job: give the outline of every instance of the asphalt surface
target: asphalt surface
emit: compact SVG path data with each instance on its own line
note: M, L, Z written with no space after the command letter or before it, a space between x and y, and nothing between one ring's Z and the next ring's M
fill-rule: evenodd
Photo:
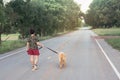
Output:
M59 67L58 57L56 54L49 50L45 48L40 49L39 65L39 69L33 72L32 70L31 72L31 65L29 61L29 57L26 52L25 49L25 47L7 53L2 55L0 55L0 80L120 80L119 78L120 66L119 62L120 60L120 52L116 50L111 47L102 39L95 39L92 37L90 37L95 35L91 30L83 29L84 30L79 30L57 37L47 40L41 42L46 46L49 47L59 52L63 52L66 54L67 58L67 65L65 68L61 69ZM96 42L96 40L98 41L102 48L103 48L104 52L102 52L102 51ZM111 61L109 62L105 55L102 53L105 53L110 60ZM113 67L114 66L118 73L117 74ZM111 62L113 66L112 67L110 63Z

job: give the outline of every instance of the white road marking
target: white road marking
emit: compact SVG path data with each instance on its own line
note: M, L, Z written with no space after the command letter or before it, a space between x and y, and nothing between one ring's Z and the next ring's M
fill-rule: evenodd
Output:
M103 49L99 42L95 39L96 42L103 53L106 58L113 69L115 73L119 79L120 80L120 74L117 69L109 58L106 53Z
M0 60L2 60L6 58L16 54L21 52L25 50L21 50L19 51L14 53L1 57L0 56Z

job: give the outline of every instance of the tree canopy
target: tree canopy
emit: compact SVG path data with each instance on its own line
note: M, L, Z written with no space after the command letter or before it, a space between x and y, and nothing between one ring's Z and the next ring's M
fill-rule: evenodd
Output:
M74 4L73 0L12 0L4 5L3 2L3 0L0 0L0 43L1 41L1 34L6 33L11 33L19 32L21 34L22 38L24 38L29 34L29 30L30 28L34 28L39 35L42 36L51 35L57 32L62 32L66 30L72 30L79 26L78 22L79 14L81 11L80 12L80 8L75 2Z
M93 0L92 4L91 2L90 8L85 16L85 19L86 23L94 27L107 27L108 28L114 26L120 27L120 20L119 22L120 16L120 1L118 0Z
M28 32L29 28L35 28L38 34L39 33L41 35L47 35L54 34L56 32L67 30L71 30L76 28L77 26L78 28L78 21L79 9L80 11L79 6L76 5L73 1L74 0L31 0L33 1L27 0L13 0L6 4L7 14L7 15L11 21L12 27L13 25L16 30L16 27L18 31L24 36L28 35Z

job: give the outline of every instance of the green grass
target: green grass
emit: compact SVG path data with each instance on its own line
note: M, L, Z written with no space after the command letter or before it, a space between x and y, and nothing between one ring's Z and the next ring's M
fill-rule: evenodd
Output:
M3 41L7 39L8 40L18 40L18 38L19 34L17 32L16 34L12 34L6 35L4 34L3 33L1 37Z
M18 38L19 34L17 33L15 34L8 34L10 35L3 34L1 35L2 43L0 47L0 54L3 53L13 50L17 48L23 47L25 45L25 41L18 40Z
M114 48L120 50L120 38L116 39L106 39L107 42Z
M111 28L107 29L93 29L94 32L101 36L120 36L120 28Z
M0 54L13 50L18 48L26 46L26 41L24 41L18 40L19 33L18 35L18 33L16 34L10 34L8 35L2 34L2 45L0 47ZM51 36L48 36L40 37L40 41L52 38L58 36L63 35L61 34L65 34L69 32L71 31L69 31L67 32L66 30L65 32L57 33ZM7 40L6 41L6 39L7 39Z
M120 36L120 28L111 28L109 29L94 29L93 31L97 34L101 36ZM120 38L113 38L111 39L106 39L105 41L109 44L114 48L120 50Z
M0 54L3 53L13 50L17 48L19 48L25 46L25 41L17 40L10 40L2 42L1 46L0 47Z

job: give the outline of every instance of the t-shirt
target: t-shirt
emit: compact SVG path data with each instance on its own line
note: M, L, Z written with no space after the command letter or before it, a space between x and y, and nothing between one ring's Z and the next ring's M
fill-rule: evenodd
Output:
M38 47L36 42L40 42L39 41L38 37L34 36L30 36L27 41L28 43L29 41L29 48L32 49L38 49Z

